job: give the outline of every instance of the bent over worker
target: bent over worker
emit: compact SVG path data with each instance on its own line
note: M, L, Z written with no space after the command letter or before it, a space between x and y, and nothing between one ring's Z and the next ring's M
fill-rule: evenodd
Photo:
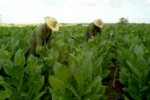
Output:
M85 33L84 38L85 41L88 41L90 37L91 38L93 36L97 36L95 35L101 34L102 26L103 28L103 21L101 19L98 19L94 20L94 22L90 23Z
M55 18L51 17L45 17L44 19L45 23L41 25L36 27L31 35L31 36L29 40L29 52L33 54L33 55L38 57L39 56L36 52L36 47L39 46L43 46L47 44L49 49L50 47L51 49L51 36L53 31L58 31L59 29L58 23L57 22Z

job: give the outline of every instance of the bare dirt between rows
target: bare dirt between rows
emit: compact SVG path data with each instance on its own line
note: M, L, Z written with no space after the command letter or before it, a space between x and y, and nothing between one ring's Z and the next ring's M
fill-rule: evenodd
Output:
M115 67L111 67L110 69L110 73L108 77L102 81L103 83L104 86L105 84L106 88L105 92L106 100L124 100L122 95L123 93L123 89L122 91L123 86L119 81L119 70Z

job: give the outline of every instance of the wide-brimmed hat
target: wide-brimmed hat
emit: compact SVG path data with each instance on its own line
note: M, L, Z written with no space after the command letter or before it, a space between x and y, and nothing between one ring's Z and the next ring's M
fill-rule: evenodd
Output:
M97 19L95 20L94 21L94 25L95 25L100 28L104 27L103 26L103 21L101 19Z
M57 22L55 18L53 17L48 17L48 16L44 18L44 20L47 26L53 31L58 31L59 29L58 23Z

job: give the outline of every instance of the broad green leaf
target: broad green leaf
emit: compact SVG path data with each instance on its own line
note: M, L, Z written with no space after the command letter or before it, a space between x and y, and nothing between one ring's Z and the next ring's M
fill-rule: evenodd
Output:
M54 66L53 67L54 74L60 73L59 72L59 71L62 66L62 64L58 62L55 62Z
M93 90L93 93L95 93L99 94L104 95L106 88L106 87L101 84L103 83L100 83L96 85Z
M66 86L64 82L65 81L63 81L58 78L54 76L50 75L49 78L49 82L52 87L55 91L59 91L64 94L65 92Z
M23 79L24 73L25 72L24 67L21 67L17 65L15 66L13 66L11 70L11 77L14 83L13 86L14 84L17 88L19 92L20 91L22 86Z
M40 57L48 56L46 55L47 51L47 46L46 45L44 46L36 46L36 53L40 55Z
M14 63L12 61L8 60L7 59L4 63L3 67L6 74L11 76L13 73L12 69L14 65Z
M146 98L148 99L146 100L150 100L150 93L149 93Z
M10 97L12 93L12 91L8 90L0 90L0 100L4 100Z
M92 92L94 88L96 88L97 85L101 85L100 82L101 84L101 79L100 75L96 77L95 77L91 83L87 85L86 89L84 93L84 95L88 94Z
M102 75L102 69L101 65L103 61L104 58L101 56L99 57L98 57L94 63L94 69L93 67L94 71L93 73L94 75L95 78L97 75Z
M103 70L102 73L101 77L104 79L105 78L107 78L110 73L110 70Z
M86 95L84 100L100 100L100 97L103 95L97 94L88 94L87 97Z
M37 65L36 63L30 62L29 62L26 67L25 69L26 73L30 75L34 75L38 73L39 75L42 71L42 69L43 65Z
M64 39L62 38L60 38L56 41L54 42L60 47L62 47L64 44Z
M10 59L11 57L11 53L6 50L0 50L1 59L2 58L6 58Z
M4 59L0 58L0 71L2 69L4 61Z
M30 55L27 60L27 63L32 62L32 63L36 63L37 59L37 58L32 55Z
M85 84L84 76L79 72L77 72L73 74L73 76L77 84L78 89L77 90L81 92L81 91L83 88Z
M125 96L124 99L125 100L131 100L129 98Z
M129 71L123 67L122 67L120 72L119 73L119 80L122 84L127 85L128 83L128 82L130 75Z
M136 100L141 100L141 97L139 87L139 83L137 79L135 78L133 77L135 76L132 76L130 77L128 83L129 81L128 85L129 83L128 91L131 97L135 99Z
M128 61L126 61L131 71L135 76L139 77L141 73L140 72L136 67L136 66L133 65L132 62L131 62L127 60Z
M45 92L46 91L41 91L42 88L44 83L44 76L41 76L37 74L38 75L33 75L28 77L28 80L25 80L29 82L27 83L25 83L23 84L25 89L25 92L23 92L22 91L21 96L27 99L28 100L34 99L35 100L40 100L40 98Z
M36 78L36 75L34 80L33 81L35 82L32 82L32 86L33 84L32 88L34 88L32 90L35 94L39 93L39 92L41 89L44 83L44 76L42 76L38 75Z
M21 93L13 92L12 91L11 97L10 95L9 100L20 100L21 98Z
M0 85L4 83L3 77L0 75Z
M68 61L70 69L70 70L72 74L76 72L79 62L79 59L77 57L70 53L69 56L68 60L69 59Z
M54 90L52 89L54 88L51 88L49 89L51 94L52 100L72 100L73 99L74 100L75 96L68 95L72 92L69 91L69 93L61 94L57 92Z
M44 61L47 66L49 67L53 67L54 63L55 63L55 59L51 59L47 57L44 57Z
M55 76L62 80L63 81L67 83L69 78L71 75L69 67L68 67L64 65L59 68L57 73L55 73Z
M80 97L75 88L70 84L68 84L67 87L74 95L76 97L79 99L80 99Z
M25 63L25 58L23 50L20 50L20 49L15 53L14 64L22 67L23 67Z
M39 54L41 54L43 50L43 47L41 46L37 46L36 48L36 52Z
M58 93L53 89L55 88L49 88L49 90L51 94L52 100L58 100Z
M144 50L145 48L141 45L135 45L134 49L134 53L135 52L137 56L142 55L144 54Z
M81 72L82 70L84 77L83 75L84 79L91 78L92 77L93 69L93 64L90 58L92 57L87 57L89 58L86 58L81 66L82 67Z

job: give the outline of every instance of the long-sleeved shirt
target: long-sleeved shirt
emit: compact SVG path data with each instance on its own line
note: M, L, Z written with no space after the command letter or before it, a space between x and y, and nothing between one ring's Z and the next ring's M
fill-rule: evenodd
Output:
M52 31L49 30L49 32L46 28L44 23L43 25L41 25L37 27L33 30L33 32L30 37L29 42L30 54L31 52L34 56L38 56L36 52L36 47L39 46L43 46L47 44L49 49L51 46L51 41L50 36L51 38Z
M88 41L89 38L91 38L91 36L96 36L96 35L101 33L101 28L100 28L95 25L93 24L95 23L90 23L86 31L84 38L85 41Z

